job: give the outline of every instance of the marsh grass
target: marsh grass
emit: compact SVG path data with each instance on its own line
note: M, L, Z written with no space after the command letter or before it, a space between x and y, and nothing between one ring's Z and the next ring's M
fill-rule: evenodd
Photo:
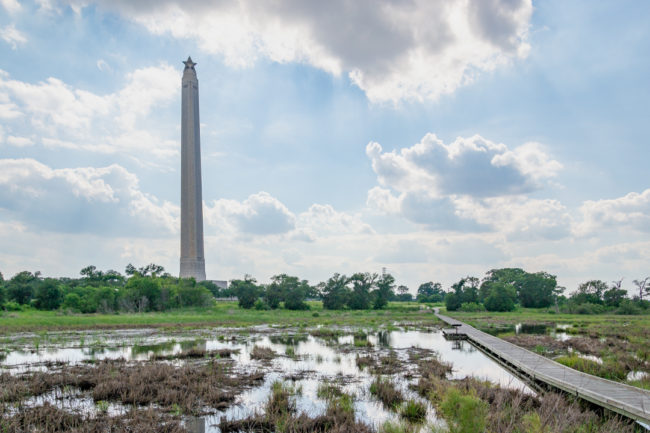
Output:
M414 400L408 400L401 406L399 414L401 418L411 423L422 423L426 419L427 409L426 405L420 401Z
M387 407L391 409L396 409L398 405L404 401L403 393L398 389L395 383L388 379L377 377L370 385L369 391L371 395L375 396L377 398Z
M566 356L562 356L555 358L555 361L569 367L582 372L607 379L619 381L626 379L630 370L622 363L616 362L616 360L609 359L603 360L603 363L599 363L593 360L587 359L575 354L573 354Z
M109 432L113 433L144 432L151 431L152 426L156 426L156 432L165 433L188 433L179 420L152 408L144 409L133 409L121 415L111 416L101 412L92 417L69 412L47 403L31 408L26 408L13 414L5 413L0 413L0 431L7 432L24 432L57 433L71 432L80 433L100 433Z
M251 351L250 354L251 359L267 361L272 359L278 356L278 355L273 349L261 346L255 345Z
M313 417L303 413L297 414L296 408L291 396L292 394L291 388L279 382L272 384L272 391L266 404L264 413L255 415L239 420L227 420L223 417L218 425L222 433L246 432L263 433L279 432L292 433L324 433L328 432L345 433L372 433L373 429L369 425L355 421L354 404L353 396L343 393L339 395L332 395L328 400L328 405L325 414Z
M1 398L4 402L19 403L27 397L41 395L57 389L75 388L90 395L95 402L103 401L120 403L126 405L146 406L155 404L163 411L171 411L173 407L178 407L183 414L199 415L226 408L234 403L236 395L243 390L259 383L264 377L263 373L255 372L233 376L229 367L213 360L203 365L186 365L179 367L167 363L149 362L131 364L121 361L99 361L94 365L67 366L56 372L33 372L17 376L6 374L0 375Z

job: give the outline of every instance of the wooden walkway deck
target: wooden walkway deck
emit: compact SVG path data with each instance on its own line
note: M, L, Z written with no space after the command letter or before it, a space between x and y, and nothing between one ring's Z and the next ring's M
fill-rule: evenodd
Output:
M471 342L489 355L535 384L553 387L571 394L650 426L650 391L586 374L570 368L537 354L478 330L473 327L452 318L439 314L436 308L435 314L438 318L457 329L458 334L463 334Z

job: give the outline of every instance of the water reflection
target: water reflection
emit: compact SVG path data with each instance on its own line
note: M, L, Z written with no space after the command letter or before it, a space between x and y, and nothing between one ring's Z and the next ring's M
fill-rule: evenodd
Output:
M0 363L2 367L14 366L11 372L43 367L46 361L60 360L75 363L90 359L123 358L130 360L145 360L161 355L166 356L194 349L209 351L221 349L239 350L231 355L234 372L264 370L266 374L263 384L244 391L237 397L236 404L217 414L202 418L190 418L184 421L187 429L194 432L218 432L219 418L238 419L262 412L273 382L277 380L290 381L299 392L294 397L298 410L314 417L325 412L327 402L318 396L318 386L322 383L338 383L344 392L354 395L357 418L377 428L387 420L395 420L399 415L383 406L367 392L373 377L369 369L360 369L356 362L359 355L394 356L402 363L395 374L390 375L407 398L422 400L428 407L427 418L429 424L438 422L433 408L409 387L415 382L410 374L415 367L410 361L409 353L416 349L435 351L443 361L453 364L452 380L472 376L508 387L521 389L532 392L525 384L466 341L447 341L440 331L384 330L377 332L344 332L339 336L316 337L304 332L277 332L255 333L234 339L224 338L219 330L199 330L192 334L142 337L136 333L113 335L115 344L111 346L105 338L103 347L53 347L47 350L37 350L28 347L21 351L13 350ZM252 359L251 352L255 346L270 348L277 356L271 360L264 361Z

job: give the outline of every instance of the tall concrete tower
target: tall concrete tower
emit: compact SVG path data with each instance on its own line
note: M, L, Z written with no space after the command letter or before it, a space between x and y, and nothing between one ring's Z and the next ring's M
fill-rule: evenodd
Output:
M181 168L181 238L180 277L185 278L193 277L198 281L206 280L203 235L202 195L199 109L198 81L195 69L195 64L189 56L187 60L183 62L185 66L182 79Z

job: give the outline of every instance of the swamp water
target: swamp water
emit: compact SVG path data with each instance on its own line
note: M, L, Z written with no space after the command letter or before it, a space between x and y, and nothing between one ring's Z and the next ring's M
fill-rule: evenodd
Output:
M436 355L440 361L451 364L454 369L448 378L457 379L472 376L507 387L532 392L524 383L465 341L446 341L439 330L424 331L404 330L364 332L358 329L337 330L330 335L322 329L303 330L260 327L243 330L223 329L205 329L188 332L163 334L160 330L107 331L79 333L52 333L44 335L21 334L4 340L4 358L0 358L0 373L20 374L37 370L46 371L65 365L85 365L105 359L123 359L130 363L155 359L174 365L202 361L174 358L187 350L212 351L227 349L235 351L228 355L233 374L265 373L263 381L242 390L231 405L220 411L201 417L184 417L184 426L192 432L219 432L219 419L238 420L263 412L274 382L281 381L291 386L297 411L314 417L326 411L327 401L319 396L319 385L336 384L344 392L353 396L356 419L378 429L385 421L399 421L399 414L386 408L368 390L375 377L370 368L360 368L357 363L359 357L389 357L395 360L393 370L383 372L393 380L406 398L423 402L427 408L425 427L445 422L436 417L435 409L408 387L418 381L414 379L415 361L418 357ZM47 401L62 408L89 413L100 410L116 413L127 409L119 403L105 402L101 408L86 395L68 390L69 395L63 399L64 390L56 391L26 400L25 405L37 405ZM274 354L267 359L254 359L253 353L255 347L271 349Z

